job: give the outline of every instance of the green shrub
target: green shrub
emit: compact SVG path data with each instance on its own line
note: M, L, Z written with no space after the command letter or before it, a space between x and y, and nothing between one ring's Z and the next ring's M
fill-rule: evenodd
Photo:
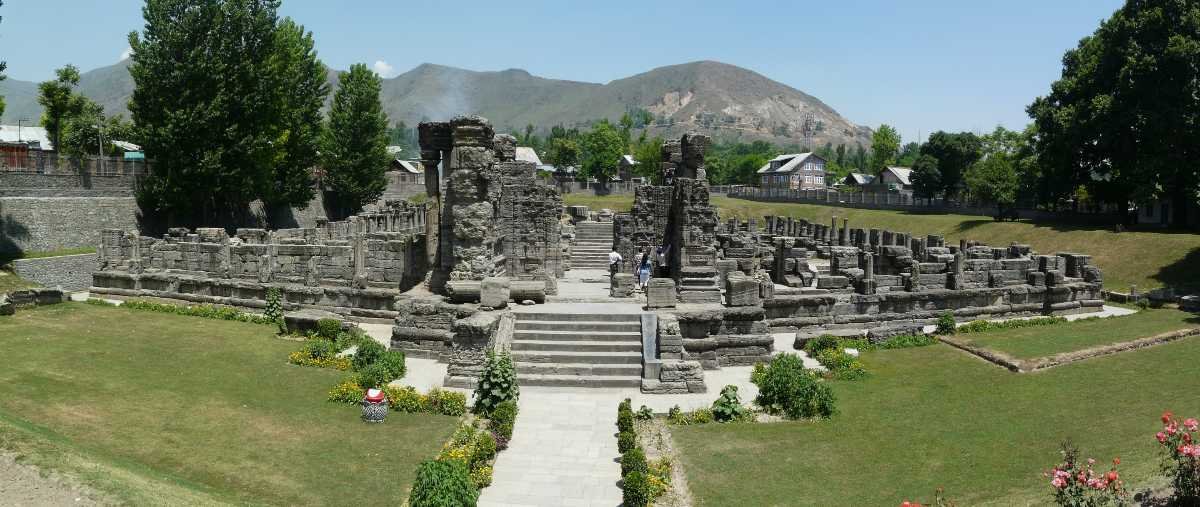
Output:
M957 328L956 332L960 334L969 333L975 333L988 331L1042 326L1059 324L1069 322L1065 317L1051 316L1049 317L1042 317L994 322L983 320L972 321Z
M403 352L399 350L385 350L376 362L381 365L392 375L394 379L403 377L406 373L405 356Z
M218 307L208 304L204 304L191 307L179 305L167 304L135 299L125 301L121 306L125 308L174 314L243 322L263 324L275 324L275 322L262 315L244 313L236 309L225 307Z
M952 312L943 312L938 318L936 322L936 333L946 335L951 334L955 334L956 330L956 322Z
M471 461L471 469L475 470L485 465L497 455L497 445L495 440L491 433L485 431L477 432L473 446Z
M519 393L515 370L511 357L507 352L497 354L489 350L486 362L475 391L474 412L480 414L489 415L501 402L518 399Z
M378 362L384 354L386 350L384 346L373 340L364 340L358 344L358 348L352 360L354 369L357 371L362 370Z
M769 365L761 368L756 367L750 380L759 388L759 394L755 402L769 413L780 413L790 418L829 417L835 412L833 395L828 386L821 382L815 373L805 369L799 356L792 354L779 354L773 358Z
M622 476L628 475L630 472L637 471L644 474L649 472L649 466L644 452L640 446L636 446L621 456L621 466Z
M395 379L384 365L376 363L364 368L358 372L360 383L363 389L380 388L385 386L390 382Z
M636 445L636 435L630 431L623 431L618 434L618 451L623 454L634 448Z
M347 377L337 384L329 391L327 399L332 402L351 404L357 404L362 401L365 389L363 388L357 375Z
M649 482L646 473L634 471L624 476L622 482L623 506L628 507L643 507L648 506L651 500Z
M885 349L896 349L926 346L937 343L937 339L932 336L924 334L915 334L913 335L905 335L893 337L878 345L878 348Z
M404 413L417 413L429 411L428 402L427 397L416 391L416 389L410 386L389 386L384 386L383 390L390 406L391 410Z
M861 362L846 352L842 349L829 349L819 352L816 358L818 362L824 366L832 373L834 377L843 380L854 380L864 378L867 373Z
M719 397L713 402L711 411L715 420L719 422L727 422L745 420L750 416L749 410L741 404L740 400L737 393L737 386L733 385L726 385L722 390Z
M481 489L491 485L493 472L493 467L489 465L484 465L471 470L470 477L476 488Z
M634 412L634 418L638 420L649 420L653 418L653 411L648 407L643 404L635 414Z
M326 359L335 356L337 352L331 342L317 339L319 340L307 340L301 350L303 354L312 359Z
M835 348L839 347L839 339L835 336L827 334L825 334L809 339L804 346L804 350L811 355L823 350Z
M687 416L687 424L692 425L712 423L715 419L712 410L707 408L701 408L688 413Z
M361 329L357 327L353 327L348 330L338 333L334 342L336 350L343 351L353 346L357 346L366 341L374 341Z
M618 432L633 431L633 414L629 411L622 410L618 412L617 423Z
M269 320L276 323L279 327L281 333L286 332L286 328L284 322L284 314L282 302L282 293L279 288L273 287L266 292L266 306L264 310L264 317Z
M342 328L342 322L336 319L320 319L317 323L317 334L321 337L332 341L336 339Z
M458 460L427 460L419 465L409 500L410 507L452 507L476 505L479 493L472 481L468 468Z
M681 424L683 421L683 415L682 411L679 406L680 405L675 405L668 410L667 416L668 422L672 423Z
M429 392L426 398L427 410L436 413L449 416L460 416L466 413L466 398L463 393L437 388L433 388Z
M506 400L496 405L490 416L490 429L503 437L506 441L511 439L518 410L517 404L515 400Z

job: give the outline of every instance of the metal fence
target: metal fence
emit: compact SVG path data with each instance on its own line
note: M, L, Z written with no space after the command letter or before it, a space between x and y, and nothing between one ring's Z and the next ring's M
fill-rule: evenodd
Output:
M0 152L0 171L19 173L54 175L72 175L105 177L118 176L140 176L147 173L148 167L146 160L134 160L117 157L70 157L54 152L32 150L30 151L10 151Z

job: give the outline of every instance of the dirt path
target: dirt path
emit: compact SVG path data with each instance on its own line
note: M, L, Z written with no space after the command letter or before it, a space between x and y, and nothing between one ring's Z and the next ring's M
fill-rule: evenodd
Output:
M0 453L0 504L20 506L86 506L105 505L100 494L67 478L55 473L45 473L36 467L16 461L16 455L9 453Z

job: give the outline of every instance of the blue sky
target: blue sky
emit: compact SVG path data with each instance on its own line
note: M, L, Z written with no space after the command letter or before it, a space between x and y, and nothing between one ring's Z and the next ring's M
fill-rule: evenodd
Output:
M1018 129L1029 123L1023 109L1061 73L1061 56L1122 4L1120 0L969 0L703 1L494 1L284 0L282 11L314 32L321 59L338 69L363 61L386 72L401 73L425 61L483 71L522 68L545 77L604 83L665 65L708 59L743 66L820 98L853 122L875 127L884 122L898 127L906 142L936 130L987 131L999 124ZM127 48L126 33L142 28L140 0L5 0L0 12L0 59L7 60L11 78L36 81L48 79L55 68L71 62L85 70L116 62Z

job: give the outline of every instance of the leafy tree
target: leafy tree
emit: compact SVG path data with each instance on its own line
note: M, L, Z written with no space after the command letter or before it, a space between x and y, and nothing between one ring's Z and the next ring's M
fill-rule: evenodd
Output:
M1089 196L1122 205L1130 201L1157 197L1171 200L1177 226L1185 219L1189 207L1194 206L1200 178L1196 162L1200 154L1200 74L1200 3L1192 0L1130 0L1064 56L1062 77L1051 85L1049 95L1038 98L1026 109L1038 127L1037 144L1048 180L1053 181L1057 196L1068 197L1078 184L1087 186Z
M916 142L910 142L903 146L897 158L897 165L903 167L912 167L920 155L920 145Z
M120 115L104 118L102 112L102 107L89 100L84 113L68 120L65 124L60 151L72 157L93 156L102 153L107 156L119 156L122 151L110 142L116 140L132 142L136 141L133 124ZM104 146L99 145L103 142Z
M635 172L641 177L656 178L660 176L661 162L662 162L661 147L664 141L661 137L656 136L652 138L639 140L633 151L634 158L636 162Z
M279 0L147 0L143 10L145 29L128 37L133 56L129 71L136 85L129 106L148 158L155 160L155 170L143 181L138 194L143 210L154 210L167 217L168 225L229 225L256 198L275 205L306 206L313 193L308 172L317 159L319 107L327 94L323 71L313 49L311 36L287 20L281 23L277 15Z
M582 137L580 159L580 174L585 178L594 178L598 181L608 181L615 175L619 164L619 160L624 153L625 144L616 128L606 121L602 121L594 126L592 130Z
M408 127L406 123L402 120L397 122L393 128L389 130L389 144L401 147L410 157L419 155L419 148L416 129Z
M1018 177L1009 155L1003 152L997 152L990 155L973 166L967 176L967 186L973 196L984 201L995 203L1001 210L1012 205L1015 201L1018 187Z
M872 139L870 164L868 169L873 174L880 174L887 166L895 164L896 158L900 147L901 139L899 133L891 126L884 124L879 129L874 132Z
M271 77L279 83L285 103L281 111L282 161L274 166L275 182L259 197L271 205L307 204L315 195L310 170L320 159L319 147L322 134L322 108L329 91L325 66L317 59L312 34L289 18L284 18L277 27Z
M920 155L914 163L912 172L910 178L912 183L915 196L922 198L934 198L942 192L942 177L939 168L939 161L932 156L927 155Z
M921 146L920 154L930 156L937 160L937 168L941 177L940 191L948 198L952 198L956 196L963 184L963 177L967 170L981 157L982 143L978 136L971 133L948 133L940 131L933 133L925 144Z
M576 139L568 137L559 137L551 140L547 149L545 161L558 169L564 169L571 166L577 166L579 162L580 152L579 144Z
M625 150L630 148L631 132L634 125L633 118L626 111L619 120L619 133L624 144Z
M69 120L84 113L90 101L85 97L75 92L80 76L78 69L73 65L69 65L56 70L56 79L43 82L38 85L39 93L37 101L44 109L41 121L56 150L61 144L64 126Z
M340 84L332 104L322 144L322 160L326 171L325 182L344 214L353 214L366 205L379 199L386 187L385 172L388 168L389 156L387 152L387 118L380 101L381 79L364 64L353 64L349 72L341 73Z
M847 166L847 150L845 144L839 144L835 151L835 156L833 160L839 166L843 167Z

